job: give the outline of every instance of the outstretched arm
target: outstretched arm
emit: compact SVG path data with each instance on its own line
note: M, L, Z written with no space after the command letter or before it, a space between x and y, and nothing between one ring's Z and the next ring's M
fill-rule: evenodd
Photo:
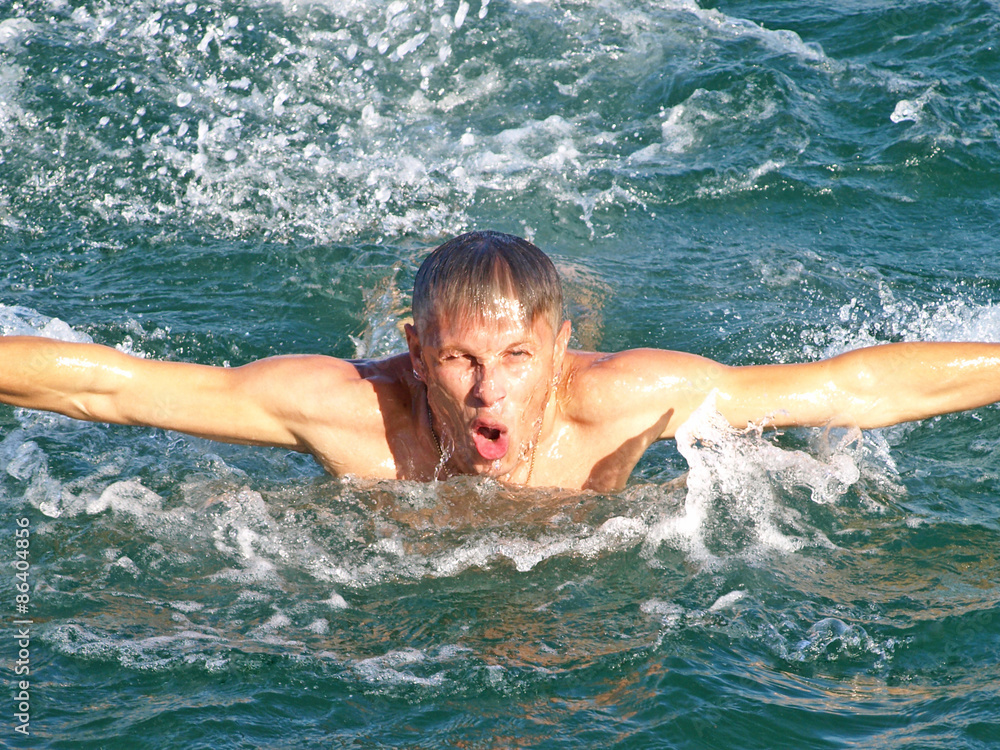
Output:
M356 370L349 363L326 357L277 357L234 368L140 359L100 345L71 343L32 337L0 337L0 402L55 412L83 420L165 428L222 441L284 447L297 450L310 450L299 427L307 424L320 380L325 393L340 393L349 399L351 384L359 381Z
M647 445L654 439L673 438L679 426L715 391L717 409L736 427L765 422L774 427L844 425L874 428L982 406L1000 400L1000 345L973 343L896 343L860 349L825 360L810 363L730 367L692 354L660 350L631 350L611 355L581 355L570 405L579 420L601 426L601 436L614 444L637 438Z
M857 349L826 360L796 364L729 367L697 357L666 352L649 354L664 374L672 374L671 387L659 391L657 400L666 399L675 411L660 437L672 437L676 429L713 389L717 392L716 406L732 425L740 426L765 421L776 427L850 425L868 429L974 408L1000 400L1000 344L959 343L899 343Z
M978 407L1000 400L1000 345L977 343L889 343L851 351L827 360L812 363L724 368L713 386L719 390L718 408L734 426L767 419L775 426L820 426L832 423L874 428Z

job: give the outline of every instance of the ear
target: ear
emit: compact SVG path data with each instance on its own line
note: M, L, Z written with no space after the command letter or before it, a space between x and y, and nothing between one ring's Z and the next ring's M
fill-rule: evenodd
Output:
M556 336L554 358L555 371L560 372L562 368L562 364L567 351L571 335L571 324L569 320L565 320Z
M416 328L411 324L404 325L404 331L408 347L411 364L413 370L418 379L423 380L425 376L424 367L422 359L422 348Z

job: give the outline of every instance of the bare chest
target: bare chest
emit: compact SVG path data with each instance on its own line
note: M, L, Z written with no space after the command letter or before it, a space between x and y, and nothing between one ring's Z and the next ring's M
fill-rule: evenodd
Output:
M568 423L556 427L540 444L537 451L531 484L539 486L556 486L569 489L586 489L598 491L614 491L624 487L632 471L648 445L640 440L609 440L606 431Z

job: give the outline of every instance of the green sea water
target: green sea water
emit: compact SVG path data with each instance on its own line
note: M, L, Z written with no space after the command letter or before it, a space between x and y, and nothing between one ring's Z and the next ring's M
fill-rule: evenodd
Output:
M367 357L399 351L414 271L429 248L463 230L488 227L527 236L552 255L562 273L577 347L610 351L640 345L694 351L730 364L811 360L867 345L904 340L1000 340L1000 10L994 2L785 2L424 0L283 2L0 0L0 329L108 344L140 356L229 366L293 351ZM738 432L721 424L708 403L675 441L655 445L620 494L523 490L465 478L427 485L328 478L310 458L277 450L222 445L161 431L88 424L7 407L0 408L0 548L7 580L0 606L0 746L59 748L988 748L1000 746L1000 420L996 406L861 434L840 431Z

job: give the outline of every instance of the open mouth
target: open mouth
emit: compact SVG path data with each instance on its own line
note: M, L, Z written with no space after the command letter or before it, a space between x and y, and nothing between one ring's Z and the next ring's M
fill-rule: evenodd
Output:
M506 427L502 424L487 422L483 420L476 420L472 426L472 437L477 451L483 459L493 461L501 458L507 453L509 446L509 441Z

